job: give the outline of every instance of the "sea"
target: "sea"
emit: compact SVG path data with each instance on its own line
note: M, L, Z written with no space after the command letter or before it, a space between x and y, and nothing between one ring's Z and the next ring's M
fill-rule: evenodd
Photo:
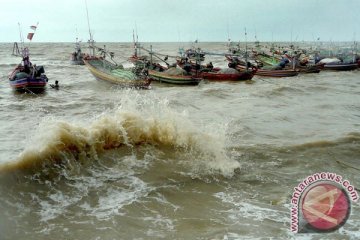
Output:
M329 233L295 233L291 231L291 201L295 188L307 177L317 173L335 173L345 179L359 191L360 185L360 70L341 72L324 71L287 78L272 78L255 76L251 81L231 82L216 82L202 81L198 86L183 86L152 82L150 90L127 89L95 78L85 66L70 65L70 56L75 47L75 43L28 43L32 63L44 66L49 82L45 93L39 94L12 92L7 76L22 59L12 55L13 43L0 43L0 239L82 239L90 240L136 239L360 239L360 203L351 201L351 212L345 224L337 230ZM133 53L132 43L95 43L115 53L114 61L127 67L133 66L127 60ZM190 48L192 43L144 43L143 47L169 56L170 63L182 48ZM198 47L209 52L220 53L227 52L226 43L198 43ZM206 62L211 60L215 67L226 67L228 63L223 56L207 55ZM55 90L49 86L57 80L61 88ZM83 52L88 52L83 42Z

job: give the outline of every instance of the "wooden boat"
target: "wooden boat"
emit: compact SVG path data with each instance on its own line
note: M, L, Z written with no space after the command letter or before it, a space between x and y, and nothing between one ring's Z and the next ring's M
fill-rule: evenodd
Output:
M234 81L247 80L251 80L256 70L255 68L251 70L245 70L239 71L234 69L235 71L231 73L222 71L226 69L222 69L217 67L214 68L211 62L210 63L206 65L202 65L195 63L192 60L186 61L182 58L178 58L177 60L176 58L177 64L177 65L183 69L185 69L189 67L188 71L191 71L191 73L196 74L198 71L198 75L202 78L207 80L220 81Z
M324 64L317 64L313 65L304 65L306 66L297 65L296 68L299 72L300 73L318 73L324 68Z
M70 61L72 65L84 65L83 58L87 55L84 53L82 53L80 43L76 37L75 48L74 52L71 54L71 58Z
M274 77L278 78L283 77L290 77L297 76L299 72L299 71L295 69L283 70L285 69L278 70L270 69L258 68L254 74L259 76ZM229 56L226 56L227 60L230 62L229 65L234 66L238 71L242 71L246 70L246 66L239 64L239 61L236 60Z
M203 78L208 80L219 81L233 81L250 80L252 79L256 70L247 70L249 71L244 70L240 71L236 71L236 73L229 73L221 72L221 70L219 71L201 72L200 75Z
M324 69L326 70L343 71L348 71L357 69L359 67L358 63L344 63L338 62L340 63L328 63L324 65Z
M255 59L263 63L263 65L270 66L275 66L279 64L280 63L280 59L276 58L277 57L272 57L268 55L264 54L256 54L255 57Z
M133 55L127 59L129 60L128 61L135 64L139 62L144 62L148 60L148 57L146 56L141 56Z
M197 62L198 61L193 61L190 59L182 57L178 57L177 59L176 57L176 63L180 68L185 69L188 67L188 69L195 73L195 72L200 70L201 69L207 68L207 66L202 64L202 65ZM219 68L218 70L220 70Z
M105 44L103 48L95 46L95 42L90 28L89 19L87 14L88 26L89 30L90 40L88 41L89 45L90 54L85 56L83 59L84 63L91 73L98 79L106 81L111 83L116 84L122 87L135 88L143 88L148 89L151 81L147 76L147 72L141 70L144 69L134 68L128 68L126 69L121 65L116 64L113 59L114 55L114 52L110 52L105 49ZM105 59L106 56L109 56L113 63ZM95 55L95 50L100 51L99 55ZM87 4L85 0L86 7L86 11L88 12Z
M73 52L71 56L70 63L73 65L84 65L84 63L83 59L86 55L86 54L79 52L81 53Z
M285 70L287 69L278 70L268 69L258 68L254 74L259 76L274 77L278 78L283 77L290 77L297 76L299 73L299 71L295 69L296 70L292 69ZM244 66L240 65L236 65L236 69L240 71L243 71L247 68Z
M124 87L137 88L148 88L151 82L152 81L145 76L143 77L138 76L135 72L135 69L124 69L123 67L110 62L101 57L87 56L83 59L85 64L89 70L96 78L116 84Z
M274 77L278 78L283 77L291 77L296 76L300 73L296 70L274 70L258 69L255 74L256 75L270 77Z
M162 72L158 71L149 69L148 72L150 78L157 81L166 83L184 85L197 85L202 79L202 78L194 76L195 75L173 75L166 72L168 71Z
M30 70L26 70L24 66L17 66L12 72L9 76L9 79L10 85L15 91L22 92L39 93L44 91L46 87L48 80L47 76L45 75L45 71L43 66L33 66Z
M22 92L39 93L44 91L47 84L48 80L47 76L45 75L45 71L43 66L37 66L32 64L29 58L29 51L27 47L22 50L22 58L23 56L22 64L18 65L9 75L9 81L10 85L15 91Z

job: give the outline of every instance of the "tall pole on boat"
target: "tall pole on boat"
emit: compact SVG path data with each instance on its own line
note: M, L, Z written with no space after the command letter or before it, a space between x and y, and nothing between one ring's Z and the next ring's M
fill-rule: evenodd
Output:
M20 38L21 48L25 47L24 46L24 39L22 34L21 27L20 23L18 23Z
M153 62L153 56L152 58L153 53L152 49L152 45L150 45L150 62L152 66Z
M89 44L90 44L89 46L91 50L90 51L91 55L93 56L95 55L94 42L93 37L91 31L90 25L89 18L88 10L87 1L85 0L86 8L87 18L89 33L90 37Z
M134 56L137 57L137 45L135 39L135 33L133 28L133 44L134 52Z
M229 30L229 22L227 22L227 36L228 46L228 50L230 50L231 46L231 42Z
M356 36L356 32L354 32L353 40L354 38L353 42L354 40L353 49L353 63L356 63L356 53L357 55L356 51L357 47Z
M141 56L141 47L138 41L138 35L137 24L135 21L135 33L136 35L134 36L135 40L137 54L140 56Z
M246 27L245 30L245 58L246 66L246 70L248 70L248 57L247 54L248 56L247 49L247 36Z

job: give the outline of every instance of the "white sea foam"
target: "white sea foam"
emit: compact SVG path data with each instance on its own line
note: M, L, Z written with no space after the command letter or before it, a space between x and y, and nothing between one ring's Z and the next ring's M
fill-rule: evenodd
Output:
M207 174L219 173L231 177L235 169L239 167L239 163L231 159L225 152L225 130L219 134L219 129L214 129L198 126L191 121L191 116L186 112L179 113L172 110L167 99L162 100L151 94L141 94L129 90L119 98L119 105L116 109L108 110L95 118L92 122L82 123L72 123L64 121L49 121L41 123L37 132L25 149L20 155L18 160L5 165L2 169L34 169L63 162L64 155L71 154L73 159L84 162L94 159L98 159L98 155L109 149L115 149L123 146L130 148L142 144L171 147L185 155L186 161L196 173Z

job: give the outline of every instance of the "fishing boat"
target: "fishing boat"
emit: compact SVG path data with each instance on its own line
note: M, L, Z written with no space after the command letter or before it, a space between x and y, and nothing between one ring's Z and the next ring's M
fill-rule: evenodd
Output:
M150 69L148 71L149 77L154 80L161 82L173 84L184 85L195 85L199 84L202 79L202 78L191 74L187 74L183 69L177 68L171 68L165 71L158 71Z
M255 75L269 77L274 77L278 78L285 77L291 77L296 76L300 73L296 70L274 70L258 69L255 74Z
M121 64L117 64L113 59L114 55L114 52L110 52L105 49L105 46L102 48L95 46L95 41L94 41L89 22L89 18L87 4L86 2L86 8L90 40L88 41L89 45L90 54L86 55L83 59L84 63L91 73L98 79L106 81L111 83L116 84L122 87L133 88L143 88L148 89L151 82L147 72L144 68L134 67L136 68L124 68ZM110 57L110 61L107 60L106 57ZM95 54L96 49L99 54Z
M15 91L20 92L39 93L44 91L46 87L48 80L47 76L45 75L45 71L43 66L37 66L34 64L32 64L29 58L29 51L26 46L22 51L23 58L22 63L15 67L15 69L8 75L10 85Z
M255 58L258 62L259 61L263 63L263 65L268 66L275 66L279 64L280 63L280 59L275 57L276 56L270 56L264 53L260 54L260 53L256 54L255 53Z
M332 63L328 63L324 65L324 69L326 70L343 71L349 71L357 69L359 67L358 63L346 63L338 62L334 62Z
M201 72L200 75L203 78L207 80L220 81L239 81L250 80L253 78L254 74L256 71L256 69L252 70L245 70L239 71L235 69L229 68L225 69L221 69L217 71Z
M197 73L193 73L190 71L186 71L181 68L177 68L175 63L172 67L168 67L171 65L167 62L168 58L168 55L164 55L159 53L157 53L152 50L152 46L150 46L150 50L146 49L142 47L140 48L149 53L150 57L148 58L143 56L139 56L136 51L137 49L141 49L135 47L135 54L128 60L132 60L133 63L140 68L147 68L149 78L152 80L158 81L162 83L165 83L181 85L197 85L202 79ZM158 63L153 61L154 58L161 61L167 65L166 67ZM160 57L166 57L163 59Z
M71 55L70 61L72 65L84 65L83 58L84 58L86 54L84 53L82 53L80 43L76 37L75 48L75 50Z
M137 70L133 68L125 69L123 66L115 64L107 60L102 57L90 56L86 56L83 61L91 73L98 79L110 82L119 85L123 87L136 88L148 88L152 80L147 77L145 71L142 76L136 72Z
M193 61L187 57L177 57L176 60L176 64L181 68L188 72L199 75L203 79L215 81L234 81L247 80L251 80L256 70L255 68L250 70L243 70L239 71L233 68L223 68L223 69L213 66L212 62L205 64L200 64L201 61L197 60L198 61ZM204 56L199 55L203 60ZM196 55L193 57L196 58Z
M15 67L15 69L8 76L10 87L11 85L12 89L18 92L39 93L43 92L46 88L48 80L47 76L45 74L45 70L43 66L37 66L30 61L30 55L29 48L24 46L24 41L20 26L19 22L20 38L21 44L21 48L19 48L18 44L14 42L13 51L13 56L20 56L22 59L21 63ZM37 25L29 26L32 31L27 34L27 39L31 42L37 28L38 23Z
M274 77L278 78L283 77L290 77L297 76L299 73L299 71L295 69L284 69L278 70L274 69L258 68L254 73L255 75L269 77ZM247 69L247 67L241 64L239 64L239 62L237 59L230 56L226 56L226 57L229 62L229 66L231 66L238 70L239 71L243 71Z
M297 65L296 68L299 72L300 73L318 73L324 68L324 64L318 64L312 65L308 64L304 66L300 65Z

